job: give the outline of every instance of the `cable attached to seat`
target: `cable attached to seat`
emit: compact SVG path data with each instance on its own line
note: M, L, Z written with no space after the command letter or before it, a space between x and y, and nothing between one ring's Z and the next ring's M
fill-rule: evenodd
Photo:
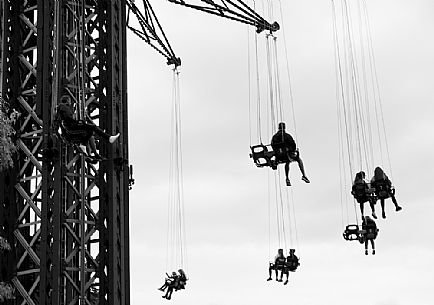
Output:
M168 232L167 245L166 266L167 270L177 268L187 269L187 253L185 227L184 195L183 180L182 153L181 110L179 76L179 72L177 68L173 68L173 75L172 107L171 118L170 156L169 190L168 207Z

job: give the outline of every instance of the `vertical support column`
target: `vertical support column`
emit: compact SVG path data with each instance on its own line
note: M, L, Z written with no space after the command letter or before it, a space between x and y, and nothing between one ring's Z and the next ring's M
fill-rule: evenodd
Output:
M4 13L5 1L1 1L0 4L0 97L2 97L3 75L3 56L4 58L3 51L5 43L4 39L4 21L5 23L4 17Z
M105 14L106 25L101 19L100 28L101 37L99 51L101 78L99 94L102 105L102 126L106 128L113 133L121 132L120 139L113 145L105 145L104 149L115 162L102 164L100 171L101 194L100 209L100 234L101 242L100 247L101 259L100 266L102 291L109 292L106 296L100 295L100 304L129 304L129 257L128 198L128 145L126 75L125 1L118 0L106 1L100 1L98 13L101 17Z
M123 277L122 281L124 298L124 305L130 305L130 243L129 220L129 212L130 166L128 161L129 155L129 144L128 115L127 67L127 50L126 31L127 27L126 16L127 13L125 0L121 1L121 10L120 14L121 20L120 24L121 34L121 49L123 50L121 58L121 67L120 72L122 75L121 97L122 105L121 109L122 121L121 129L122 139L122 148L123 158L128 162L123 162L121 171L122 179L123 199L121 212L122 222L121 234L122 242L122 250Z
M24 302L31 305L38 303L40 278L41 215L42 193L42 133L41 104L35 100L36 82L36 69L37 34L36 17L38 9L38 4L36 0L5 0L1 2L3 13L2 36L3 55L1 80L2 96L6 102L10 111L15 110L19 112L20 117L14 127L16 131L15 140L18 151L14 158L14 165L12 169L0 173L0 182L5 191L1 199L4 208L2 226L6 231L7 237L12 246L12 251L1 261L2 279L12 282L16 290L14 303L20 304Z
M52 127L54 115L53 111L55 103L54 94L56 80L54 70L54 57L57 53L57 48L54 44L55 28L55 21L59 13L54 0L38 0L38 41L37 46L38 54L36 102L40 107L43 123L43 145L42 182L41 236L40 257L41 262L40 273L40 283L39 304L60 304L61 272L61 261L60 250L62 241L60 224L62 219L60 208L62 190L61 183L62 179L61 172L60 154L61 150L56 132Z

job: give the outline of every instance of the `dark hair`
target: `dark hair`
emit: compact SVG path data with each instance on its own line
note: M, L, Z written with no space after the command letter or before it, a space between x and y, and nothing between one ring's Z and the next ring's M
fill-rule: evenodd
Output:
M71 98L67 95L64 95L60 98L60 102L63 103L69 103L71 102Z
M384 172L380 167L376 167L374 171L374 174L375 180L380 180L385 178L385 176Z
M278 125L278 129L281 130L285 130L285 123L284 122L280 122Z
M361 172L356 173L356 177L354 178L354 182L358 181L359 180L363 180L364 175L365 177L365 172L361 171Z

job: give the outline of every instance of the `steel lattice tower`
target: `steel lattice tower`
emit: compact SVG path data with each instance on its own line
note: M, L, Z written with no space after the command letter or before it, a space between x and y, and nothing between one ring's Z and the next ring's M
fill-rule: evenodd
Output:
M0 254L0 280L14 284L16 298L7 304L129 304L129 212L128 195L129 183L126 72L125 0L1 0L0 5L0 92L9 110L17 110L21 115L14 127L18 152L15 156L14 167L0 173L0 234L8 240L13 250ZM86 116L109 133L121 133L120 138L113 145L100 140L97 150L108 159L95 164L89 163L75 146L67 143L54 128L55 111L59 98L64 95L70 96L74 102L77 118L82 119Z

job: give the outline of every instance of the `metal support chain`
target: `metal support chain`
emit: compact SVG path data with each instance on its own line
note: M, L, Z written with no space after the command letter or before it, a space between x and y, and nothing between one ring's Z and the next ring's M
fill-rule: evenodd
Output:
M170 2L205 12L211 14L226 18L237 21L243 23L255 26L258 33L267 30L272 32L276 31L280 29L280 25L276 22L270 23L263 18L258 14L251 8L241 0L200 0L203 4L201 5L191 4L183 0L167 0Z
M127 26L130 30L162 55L167 58L167 64L170 65L180 66L181 62L180 58L176 56L157 18L149 1L143 0L144 8L144 13L142 13L132 0L125 0L128 7ZM139 30L130 25L130 12L136 17L141 29Z

